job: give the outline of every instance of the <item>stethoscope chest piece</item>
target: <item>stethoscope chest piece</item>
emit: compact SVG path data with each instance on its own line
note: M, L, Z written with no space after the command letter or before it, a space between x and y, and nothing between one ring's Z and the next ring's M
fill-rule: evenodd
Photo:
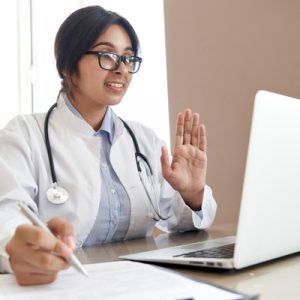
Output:
M51 186L47 191L47 197L48 201L54 204L62 204L66 202L68 200L69 196L68 192L63 188L61 187L55 186Z

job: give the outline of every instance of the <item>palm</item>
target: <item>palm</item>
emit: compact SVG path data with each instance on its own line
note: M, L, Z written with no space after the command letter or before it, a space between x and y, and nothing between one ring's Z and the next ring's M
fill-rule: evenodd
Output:
M170 175L167 179L170 184L179 192L183 192L199 190L199 188L203 187L205 183L206 170L207 162L206 152L202 151L198 148L194 146L190 145L179 145L175 147L171 164L171 169L172 171Z

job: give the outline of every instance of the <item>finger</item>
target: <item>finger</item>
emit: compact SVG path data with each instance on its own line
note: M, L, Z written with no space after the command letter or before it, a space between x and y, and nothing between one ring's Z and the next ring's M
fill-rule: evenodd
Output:
M200 136L199 149L205 152L206 152L207 148L207 144L206 133L205 125L202 124L200 127Z
M169 161L169 157L167 148L166 147L162 147L161 150L161 163L163 176L168 179L172 171L171 168Z
M25 224L27 225L22 225L17 227L14 237L16 241L21 241L25 244L29 245L35 249L41 249L45 250L49 252L54 252L64 257L68 257L72 253L72 249L64 243L48 232L46 230L33 225ZM10 251L9 245L7 250ZM15 248L13 251L17 251Z
M7 244L5 248L9 256L10 264L16 276L19 283L23 285L28 284L37 284L51 282L55 280L58 271L68 268L69 266L68 262L63 258L55 254L54 252L65 254L65 257L69 256L72 251L68 246L51 234L43 229L37 227L33 225L22 225L17 228L13 237ZM32 275L37 273L40 277L40 279Z
M50 274L38 273L29 274L27 273L17 273L16 275L15 273L16 279L19 285L24 286L35 285L39 285L53 282L55 281L57 277L57 273Z
M191 140L191 110L189 109L187 109L184 114L184 129L183 140L183 144L190 144Z
M10 256L10 262L11 266L15 273L38 273L51 274L56 273L61 270L67 269L69 266L68 262L63 258L56 255L52 252L50 252L43 250L37 250L32 248L28 247L23 247L22 256L20 254L16 253Z
M53 251L57 242L58 241L56 237L51 234L44 229L41 228L30 224L31 225L27 224L26 225L22 225L18 226L15 232L15 238L17 241L21 241L26 244L30 245L34 247L39 248L46 250Z
M182 145L183 143L184 124L184 117L183 113L179 113L177 117L176 135L175 136L175 147L179 145Z
M62 218L54 218L49 221L48 222L48 227L54 234L56 236L60 239L65 243L73 250L75 249L74 230L72 224L70 223L66 220Z
M37 241L33 242L29 240L36 235L26 232L26 226L19 226L16 231L15 235L13 237L6 246L5 250L9 254L9 258L12 269L17 273L21 272L22 273L26 272L29 273L35 271L46 273L58 272L59 270L67 268L69 266L66 260L54 254L52 250L46 250L40 247L41 244L45 248L45 242L40 243L41 239L38 236ZM28 231L34 231L36 228L32 225L26 225L31 226ZM67 246L60 241L56 239L58 243L62 244L64 247L68 248ZM54 249L58 249L54 245ZM69 252L71 252L69 248Z
M192 125L191 140L191 144L197 147L198 147L199 143L199 132L198 127L199 129L199 123L200 117L198 113L194 113L192 119Z

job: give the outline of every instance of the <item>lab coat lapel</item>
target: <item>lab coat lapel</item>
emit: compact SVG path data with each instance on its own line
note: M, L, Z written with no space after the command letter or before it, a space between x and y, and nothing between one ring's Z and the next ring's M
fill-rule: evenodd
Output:
M111 148L111 162L113 167L121 182L124 186L128 194L131 205L131 209L130 224L126 238L131 238L143 236L147 233L147 228L149 225L149 201L147 200L145 192L140 180L137 169L135 157L135 150L133 142L120 120L116 123L116 131L117 137Z

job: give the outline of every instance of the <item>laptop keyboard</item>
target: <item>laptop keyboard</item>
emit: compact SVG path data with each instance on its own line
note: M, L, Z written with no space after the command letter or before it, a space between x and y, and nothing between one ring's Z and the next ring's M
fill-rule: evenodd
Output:
M181 257L200 258L233 258L234 248L235 244L233 243L234 244L229 244L217 247L201 250L199 250L182 254L173 256L176 257Z

